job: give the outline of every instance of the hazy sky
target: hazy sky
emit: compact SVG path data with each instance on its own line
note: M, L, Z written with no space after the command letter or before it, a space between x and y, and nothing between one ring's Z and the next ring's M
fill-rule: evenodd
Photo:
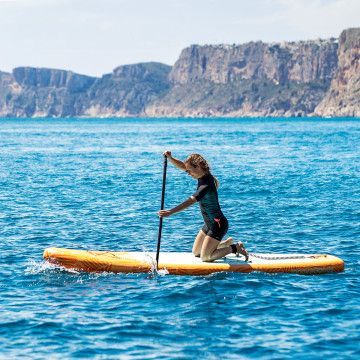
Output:
M241 43L253 40L274 41L338 37L341 31L346 28L360 26L360 0L112 0L0 0L0 70L9 71L18 66L32 66L65 69L91 75L99 75L110 72L116 67L123 64L150 61L157 61L172 65L178 57L182 49L190 44Z

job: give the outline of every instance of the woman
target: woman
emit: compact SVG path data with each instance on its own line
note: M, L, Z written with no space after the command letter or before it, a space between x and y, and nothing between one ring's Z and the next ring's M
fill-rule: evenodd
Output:
M226 240L221 242L228 229L228 222L221 210L218 199L217 188L219 184L216 178L211 174L209 166L206 160L200 154L191 154L184 162L172 157L171 151L166 151L164 154L174 166L186 172L191 176L198 181L197 191L188 199L179 205L169 210L159 210L159 217L167 217L175 213L183 210L197 202L199 202L202 215L205 223L203 227L199 232L195 240L192 251L195 256L199 257L204 261L210 262L223 257L231 253L244 255L245 259L248 260L248 254L242 243L232 244L232 237Z

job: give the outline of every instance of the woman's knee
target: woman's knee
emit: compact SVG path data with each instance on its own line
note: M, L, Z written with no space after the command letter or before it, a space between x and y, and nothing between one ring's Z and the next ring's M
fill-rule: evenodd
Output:
M194 244L192 250L193 255L196 256L200 256L201 249L201 245L203 244L195 243Z
M211 254L209 252L205 251L201 251L200 256L201 260L205 262L213 261L211 259Z
M200 256L202 261L205 262L211 262L212 260L211 255L205 254L207 255L202 255Z
M196 257L200 257L200 252L193 248L192 251L193 255Z
M204 239L203 247L202 245L200 256L202 261L209 262L213 261L213 254L216 250L218 246L219 242L218 240L209 236L205 236L207 237Z
M206 236L206 235L201 229L195 239L192 250L192 252L195 256L199 256L202 248L204 239Z

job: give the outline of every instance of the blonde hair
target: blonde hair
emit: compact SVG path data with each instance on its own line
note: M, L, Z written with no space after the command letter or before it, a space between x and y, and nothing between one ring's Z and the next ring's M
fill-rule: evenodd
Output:
M185 163L189 163L191 166L195 167L199 167L203 170L206 175L210 174L210 166L208 162L206 161L204 157L199 154L195 153L191 154L190 154L185 161ZM216 188L218 188L220 184L218 180L215 176L213 176L214 178Z

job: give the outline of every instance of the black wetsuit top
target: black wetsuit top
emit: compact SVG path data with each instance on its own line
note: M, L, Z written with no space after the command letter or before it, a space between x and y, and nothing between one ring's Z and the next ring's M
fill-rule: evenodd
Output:
M205 224L202 230L208 235L220 241L227 231L228 229L228 222L221 210L218 199L218 195L214 177L210 174L208 174L198 179L198 184L197 191L192 195L199 203L201 211Z

